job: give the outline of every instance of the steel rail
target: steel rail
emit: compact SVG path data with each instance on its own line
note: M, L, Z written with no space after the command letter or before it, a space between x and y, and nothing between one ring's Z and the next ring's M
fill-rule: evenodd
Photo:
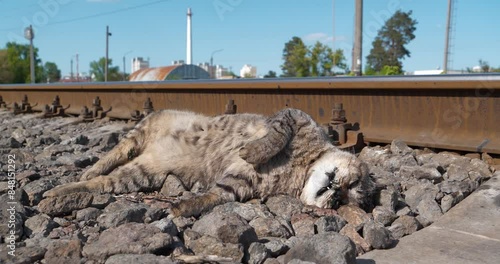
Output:
M304 110L320 123L330 123L332 118L332 109L335 104L342 103L348 123L353 124L349 129L362 131L364 142L387 143L395 139L401 139L411 145L465 151L500 154L500 74L474 74L470 75L376 77L291 78L221 80L203 80L148 82L71 83L43 84L0 85L0 95L8 105L14 102L20 102L23 96L27 95L31 104L39 103L34 109L41 112L44 104L50 104L56 95L60 97L62 105L71 105L66 113L79 114L83 106L91 106L93 99L98 95L104 108L113 107L108 116L118 118L130 118L131 110L142 110L144 102L150 97L155 109L184 109L207 114L220 114L229 100L233 100L237 107L237 112L247 112L270 114L286 107L292 107Z

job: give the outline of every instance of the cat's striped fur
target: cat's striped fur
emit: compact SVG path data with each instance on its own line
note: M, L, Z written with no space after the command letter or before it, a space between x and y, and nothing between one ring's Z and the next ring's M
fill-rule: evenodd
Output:
M322 128L308 114L296 109L285 109L269 117L251 114L226 115L209 117L189 112L166 110L153 113L142 121L113 149L82 176L83 181L59 186L45 193L45 196L58 196L73 192L118 193L159 190L162 186L168 174L173 174L189 189L196 183L206 186L207 192L192 199L182 201L173 208L173 214L186 216L199 214L218 204L230 201L245 201L252 198L264 198L277 194L288 194L300 198L305 204L328 208L337 203L353 203L365 207L369 202L374 186L368 174L367 166L358 160L354 155L339 150L331 144Z

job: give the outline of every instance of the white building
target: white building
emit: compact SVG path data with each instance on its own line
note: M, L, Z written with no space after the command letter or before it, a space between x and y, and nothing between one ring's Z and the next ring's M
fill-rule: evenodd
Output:
M136 71L143 69L149 68L149 60L147 61L145 60L141 57L134 57L136 58L132 58L131 69L131 73L133 73Z
M243 78L256 78L257 76L257 68L254 66L248 65L250 64L245 64L240 71L240 77Z

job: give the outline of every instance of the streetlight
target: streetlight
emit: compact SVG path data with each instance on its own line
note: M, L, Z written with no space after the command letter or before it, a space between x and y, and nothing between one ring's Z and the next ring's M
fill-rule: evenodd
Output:
M104 81L107 82L108 76L108 59L109 41L109 36L113 35L109 32L109 26L106 26L106 54L105 59L104 76Z
M219 49L214 51L213 51L211 55L210 62L210 74L212 79L214 79L215 72L213 68L213 57L215 53L223 51L223 49Z
M33 46L34 32L31 24L29 27L26 27L24 32L25 34L25 38L29 40L30 42L30 69L31 83L35 83L35 71L34 62L35 64L34 57L34 50Z
M127 52L123 55L123 81L127 80L126 79L126 57L124 57L128 54L132 53L133 51L131 50Z

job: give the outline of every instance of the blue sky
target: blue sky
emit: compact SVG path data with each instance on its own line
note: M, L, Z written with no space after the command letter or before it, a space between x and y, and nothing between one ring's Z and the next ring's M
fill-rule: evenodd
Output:
M43 61L54 61L66 76L70 73L70 59L78 52L80 72L88 72L90 62L105 55L105 27L109 24L111 34L109 55L115 65L122 67L123 57L126 53L127 72L130 72L130 58L138 56L150 58L151 66L169 66L173 60L186 59L186 9L191 6L193 14L193 63L209 62L213 50L224 49L214 55L214 64L222 64L237 73L245 63L257 66L258 74L264 74L271 70L281 73L283 45L294 36L299 36L310 46L317 40L344 50L350 64L353 34L354 10L354 0L204 0L0 0L0 47L8 41L28 43L23 37L23 28L32 23L35 30L35 44ZM412 56L404 60L404 70L409 71L442 68L447 5L448 0L364 0L363 58L368 54L374 37L386 19L398 9L405 11L412 10L413 16L418 22L415 38L408 47ZM493 67L500 67L500 34L496 26L500 25L500 0L457 0L452 69L463 69L477 65L479 59L487 60Z

